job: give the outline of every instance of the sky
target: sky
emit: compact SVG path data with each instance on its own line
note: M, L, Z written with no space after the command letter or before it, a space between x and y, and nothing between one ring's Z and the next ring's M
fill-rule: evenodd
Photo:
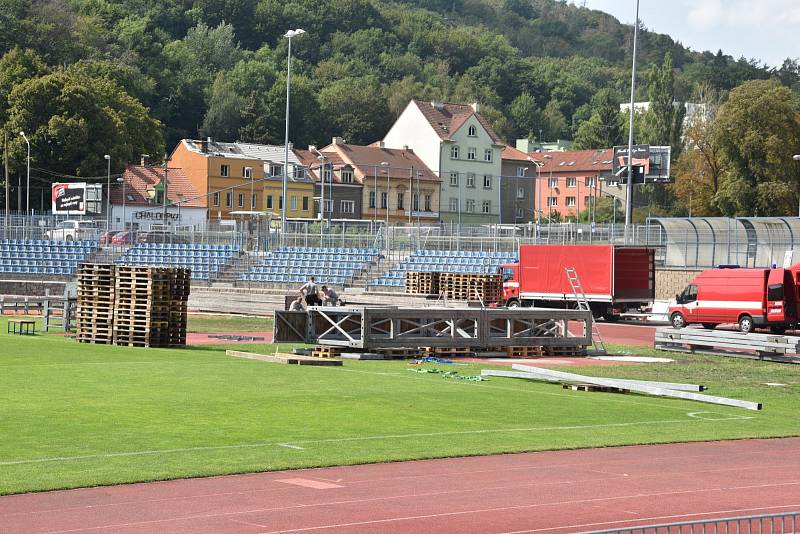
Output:
M692 49L699 51L709 50L715 53L719 49L737 59L742 56L756 59L770 66L780 66L787 57L800 58L800 0L640 0L640 18L644 26L657 33L664 33ZM585 0L586 7L610 13L624 23L632 23L635 18L636 0ZM582 0L575 0L576 5L582 5Z

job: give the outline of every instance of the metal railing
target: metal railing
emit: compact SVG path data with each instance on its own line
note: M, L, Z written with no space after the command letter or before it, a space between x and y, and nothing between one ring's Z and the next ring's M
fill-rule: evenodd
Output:
M800 512L785 513L736 517L732 518L699 520L683 522L670 523L584 532L583 534L713 534L762 534L774 533L787 534L800 532Z

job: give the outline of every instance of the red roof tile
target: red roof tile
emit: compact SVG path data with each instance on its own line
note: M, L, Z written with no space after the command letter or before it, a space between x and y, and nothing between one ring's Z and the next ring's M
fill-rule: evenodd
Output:
M501 159L504 160L522 162L541 161L541 154L529 154L521 151L513 147L505 146L502 151L501 155Z
M449 139L453 132L457 131L473 114L486 131L494 143L503 143L500 138L483 115L475 111L471 105L444 103L434 106L431 102L427 102L415 99L413 101L418 107L432 127L440 137L442 139Z
M315 182L320 182L320 175L319 171L321 167L321 163L316 153L307 150L293 149L293 151L303 166L307 167L309 177ZM324 155L326 160L325 163L333 166L333 183L341 183L341 177L340 172L342 167L348 164L338 154L325 152Z
M597 150L538 152L531 154L536 160L544 163L541 172L571 172L575 171L582 172L606 172L611 171L612 167L613 149L599 149Z
M433 181L440 181L439 177L429 169L419 157L410 149L396 149L382 148L378 146L366 146L347 144L333 144L321 149L326 154L337 154L357 168L361 174L368 177L373 175L376 169L381 172L382 163L388 163L389 176L393 178L408 178L413 168L420 180Z
M123 175L123 179L125 183L125 203L129 205L153 205L147 192L163 181L165 168L154 166L128 165ZM167 168L167 202L176 203L181 200L180 207L189 208L207 208L207 200L206 196L200 196L182 169L174 168ZM119 205L123 203L123 186L119 184L112 188L111 197L112 204Z

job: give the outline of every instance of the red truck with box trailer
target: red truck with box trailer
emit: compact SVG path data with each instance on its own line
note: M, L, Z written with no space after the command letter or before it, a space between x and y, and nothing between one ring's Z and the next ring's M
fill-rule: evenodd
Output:
M500 266L503 281L504 301L508 307L523 306L550 307L574 307L575 297L565 272L565 268L574 268L595 317L603 316L606 320L615 321L621 313L651 304L655 297L655 254L652 248L609 245L522 245L519 251L519 262Z
M800 295L798 291L800 264L787 269L719 268L706 270L695 277L682 293L676 295L675 304L669 307L670 321L675 328L681 328L690 324L700 324L709 329L724 323L737 323L741 332L749 332L758 327L766 327L778 334L796 327L798 320L797 312Z

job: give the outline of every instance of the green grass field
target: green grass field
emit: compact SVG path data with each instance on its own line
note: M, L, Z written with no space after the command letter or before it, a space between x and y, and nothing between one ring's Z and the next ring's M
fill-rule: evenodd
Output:
M647 396L575 392L554 385L509 379L475 382L448 380L437 375L412 373L406 362L347 362L340 368L286 366L226 357L222 346L175 349L145 349L83 344L56 336L8 337L2 329L0 344L0 494L150 480L303 467L551 449L730 438L800 435L800 367L714 357L674 355L678 363L641 366L586 367L576 371L608 376L703 382L711 387L708 393L764 402L761 412ZM479 366L441 366L466 374L479 374ZM275 345L260 345L249 350L274 351ZM765 386L766 382L786 383L784 387Z

